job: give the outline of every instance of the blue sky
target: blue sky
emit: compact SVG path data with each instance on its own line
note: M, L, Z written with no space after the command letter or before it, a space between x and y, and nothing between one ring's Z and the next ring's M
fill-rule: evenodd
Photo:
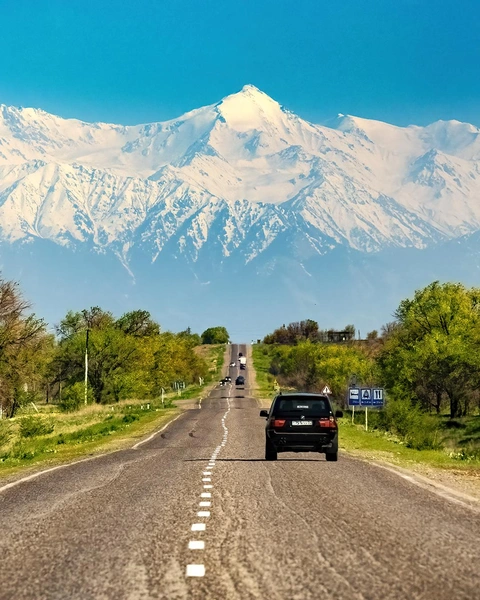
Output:
M341 112L405 125L410 123L425 124L438 119L458 119L480 125L480 0L467 0L253 0L0 0L0 103L39 107L61 116L130 124L173 118L190 109L215 102L250 82L307 120L321 122Z

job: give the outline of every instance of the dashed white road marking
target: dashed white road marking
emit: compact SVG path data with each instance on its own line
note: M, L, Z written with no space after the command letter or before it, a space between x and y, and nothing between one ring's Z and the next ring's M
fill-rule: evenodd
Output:
M203 577L205 574L205 566L202 564L189 564L186 568L186 576L189 577Z
M207 467L202 473L203 489L212 489L211 478L212 472L218 455L226 444L228 433L228 429L225 424L226 418L231 409L230 402L231 388L227 400L227 410L222 418L222 425L224 432L222 439L222 443L216 447L209 460ZM205 564L188 564L186 567L186 577L201 577L205 576ZM188 546L189 550L205 550L205 542L200 540L190 540ZM206 523L194 523L191 527L191 531L206 531ZM210 510L197 510L197 517L202 518L209 518L211 514ZM210 508L212 503L210 500L203 500L199 502L199 507L204 508ZM200 495L201 498L212 498L212 492L202 492ZM199 408L201 407L199 402Z
M188 548L192 550L203 550L205 547L205 542L203 541L198 541L194 540L189 542Z

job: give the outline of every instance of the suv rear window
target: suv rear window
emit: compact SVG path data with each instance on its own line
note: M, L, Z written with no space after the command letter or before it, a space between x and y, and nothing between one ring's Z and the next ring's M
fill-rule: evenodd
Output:
M278 397L273 411L275 415L304 414L309 414L319 416L329 416L331 412L331 407L328 399L324 397L315 397L289 396L287 397Z

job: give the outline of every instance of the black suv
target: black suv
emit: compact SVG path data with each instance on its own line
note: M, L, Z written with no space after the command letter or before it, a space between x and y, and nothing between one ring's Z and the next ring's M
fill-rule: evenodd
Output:
M266 429L266 437L265 460L277 460L277 452L316 452L325 453L327 461L338 461L338 429L336 418L344 416L340 410L334 413L328 397L323 395L306 393L280 393L273 401L269 411L265 410L260 411L260 416L267 418Z

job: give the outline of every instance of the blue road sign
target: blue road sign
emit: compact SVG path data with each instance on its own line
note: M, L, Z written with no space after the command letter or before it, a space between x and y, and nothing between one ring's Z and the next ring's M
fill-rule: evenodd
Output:
M372 406L372 390L369 388L362 388L361 391L361 398L360 405L363 406Z
M384 389L382 388L376 388L372 389L372 406L377 407L383 407L384 405Z
M349 387L349 393L348 402L349 406L359 406L360 404L360 391L362 391L358 388Z

